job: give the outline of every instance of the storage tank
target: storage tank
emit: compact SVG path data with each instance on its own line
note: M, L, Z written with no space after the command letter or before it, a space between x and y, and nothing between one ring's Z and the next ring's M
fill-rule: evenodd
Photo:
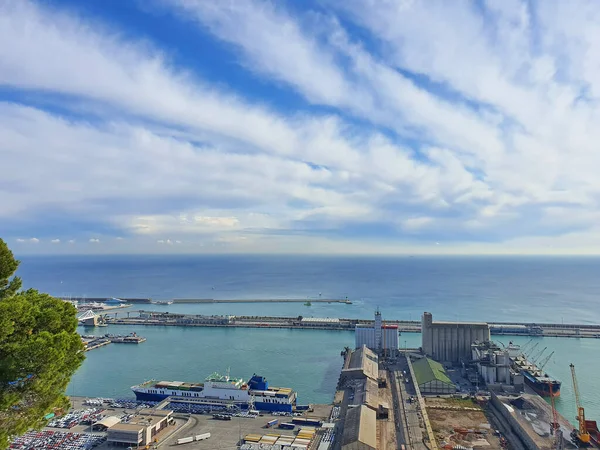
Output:
M506 366L510 365L510 362L508 352L500 352L496 353L496 364L500 366Z

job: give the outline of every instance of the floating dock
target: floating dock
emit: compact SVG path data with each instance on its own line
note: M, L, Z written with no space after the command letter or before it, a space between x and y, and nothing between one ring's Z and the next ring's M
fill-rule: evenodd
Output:
M127 317L118 317L118 314L113 317L109 314L104 315L107 324L141 325L158 326L219 327L272 328L339 330L354 331L356 325L364 325L373 326L373 320L340 318L319 318L298 316L294 317L216 315L199 315L172 313L160 311L140 311L127 312ZM583 338L600 338L600 325L580 324L522 323L489 322L491 335L510 335ZM399 332L421 332L421 321L386 320L385 325L397 325ZM131 315L137 312L137 316Z
M128 335L115 335L107 334L102 336L86 335L81 336L82 341L85 347L85 351L87 351L102 347L112 343L138 344L146 341L146 337L139 336L135 333L131 333Z

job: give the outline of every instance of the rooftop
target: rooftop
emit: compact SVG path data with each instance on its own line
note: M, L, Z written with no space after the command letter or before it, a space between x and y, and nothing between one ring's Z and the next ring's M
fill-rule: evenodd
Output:
M441 364L429 358L421 358L413 363L413 370L414 370L418 385L420 385L437 380L444 383L453 384Z
M488 327L489 325L488 323L482 322L466 322L444 321L434 321L433 323L432 321L432 326L454 326L458 327L471 326L475 326Z
M359 406L348 410L345 420L343 434L343 445L349 445L357 441L374 449L377 448L376 417L376 412L365 406Z
M379 371L378 370L378 358L376 354L365 346L363 345L362 347L352 352L349 365L347 369L343 369L342 372L361 370L365 376L373 379L377 379Z

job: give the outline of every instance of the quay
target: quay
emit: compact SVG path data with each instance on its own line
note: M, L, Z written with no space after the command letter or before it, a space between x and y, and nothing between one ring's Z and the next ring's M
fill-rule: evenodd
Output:
M202 298L184 298L163 300L159 300L148 298L136 298L114 297L128 304L169 304L173 303L184 304L200 304L229 303L327 303L352 304L352 301L346 297L342 299L336 298L286 298L258 299L224 299ZM108 297L69 297L59 296L60 299L79 302L83 305L92 304L101 304L107 301ZM106 306L102 308L105 310L127 307L130 305L124 306Z
M298 298L259 299L173 299L172 303L330 303L353 304L348 298L340 299L335 299L319 298L321 297L313 299L309 298L302 299Z
M340 330L354 331L357 325L372 326L375 321L367 319L329 318L319 318L299 316L293 317L217 315L197 315L142 310L123 313L126 317L120 316L121 312L103 315L105 324L163 326L177 326L269 328ZM586 338L600 338L600 325L590 324L575 324L487 322L493 335ZM421 332L421 322L408 320L386 320L385 325L397 325L399 332ZM459 326L462 322L447 322L450 328L453 323Z

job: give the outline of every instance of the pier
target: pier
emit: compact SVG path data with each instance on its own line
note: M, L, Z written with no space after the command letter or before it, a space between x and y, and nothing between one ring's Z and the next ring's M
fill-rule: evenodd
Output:
M299 329L343 330L353 331L357 325L372 325L374 320L362 319L336 318L318 318L298 316L294 317L216 315L199 315L140 310L135 312L127 312L127 317L119 317L119 312L112 316L106 313L104 320L106 324L163 326L212 327L278 328ZM492 335L555 337L586 338L600 338L600 325L590 324L573 324L488 322ZM399 332L416 333L421 332L421 322L408 320L387 320L385 324L398 326Z
M139 344L146 341L146 337L139 336L134 332L127 335L118 335L106 334L102 336L88 335L81 335L82 341L85 347L85 351L88 351L102 347L112 343Z
M295 298L262 299L189 299L176 299L170 300L174 303L330 303L353 304L348 298L342 299L332 299L322 298L304 298L306 299Z

